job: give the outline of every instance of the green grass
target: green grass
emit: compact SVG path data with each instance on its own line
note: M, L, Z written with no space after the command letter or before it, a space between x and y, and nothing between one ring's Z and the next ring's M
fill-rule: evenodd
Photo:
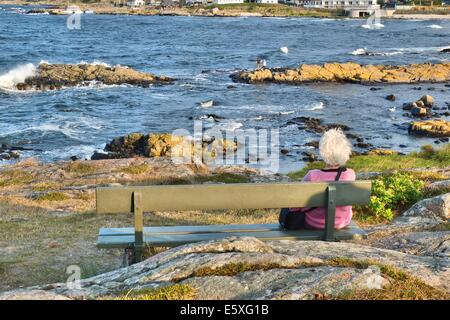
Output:
M372 155L365 155L353 156L346 165L346 167L351 168L357 172L383 172L397 170L417 168L426 168L430 167L439 168L444 168L450 166L450 144L446 144L445 146L439 149L435 149L431 146L423 146L421 152L414 152L407 155L386 155L382 156ZM288 176L293 179L302 179L307 172L312 169L321 169L326 165L321 161L308 163L306 167L299 171L289 173ZM426 177L427 177L427 173L420 173ZM433 178L434 174L430 177Z
M79 177L88 175L93 174L99 169L96 165L90 163L86 163L81 161L75 161L77 162L73 162L66 166L65 171L69 173L73 176L75 177Z
M172 285L154 289L155 288L135 290L131 290L125 293L120 294L116 297L110 298L107 297L103 299L122 300L193 300L196 294L196 290L190 286L185 284L176 284Z
M25 171L17 169L12 169L14 170L8 170L0 172L0 187L4 187L16 185L22 185L27 184L33 181L33 176L29 173Z
M335 258L327 261L328 265L342 267L350 267L360 269L365 269L371 266L376 266L380 268L381 274L388 278L390 283L388 287L381 289L364 289L350 290L340 294L333 299L342 300L446 300L450 299L450 295L425 283L425 282L395 267L372 260L365 260L361 261L344 258Z
M50 192L43 195L38 196L36 199L36 201L62 201L70 199L70 198L67 194L60 192Z
M43 182L37 184L32 187L32 191L38 192L45 191L54 190L58 188L58 185L55 183Z
M198 183L208 182L221 183L248 183L250 180L248 176L240 174L228 173L218 173L220 174L216 174L209 176L201 177L197 178L195 182Z
M120 173L121 172L134 175L142 174L148 172L150 167L147 163L144 163L140 164L131 164L130 166L123 168L120 169Z
M234 276L244 272L253 271L264 271L274 269L287 269L289 268L276 263L255 264L245 263L229 263L217 268L203 267L196 270L189 276L187 278L194 277L222 276ZM175 280L178 281L183 281L187 277Z

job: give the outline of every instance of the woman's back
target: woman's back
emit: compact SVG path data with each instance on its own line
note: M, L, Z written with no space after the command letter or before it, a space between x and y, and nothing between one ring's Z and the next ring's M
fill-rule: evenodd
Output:
M325 225L326 208L320 207L305 213L305 221L308 227L316 229L324 229ZM303 181L320 182L325 182L334 181L338 172L338 169L323 169L321 170L310 170L303 179ZM335 223L335 228L340 229L346 227L350 222L352 218L352 206L336 206ZM354 181L356 177L355 172L351 169L348 168L343 170L338 181Z

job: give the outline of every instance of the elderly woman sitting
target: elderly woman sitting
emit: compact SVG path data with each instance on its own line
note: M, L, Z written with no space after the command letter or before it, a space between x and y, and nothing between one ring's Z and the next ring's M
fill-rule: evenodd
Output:
M351 144L341 130L335 129L331 129L324 134L320 141L319 146L320 155L325 163L324 169L320 169L310 170L303 179L303 181L319 182L330 181L355 181L355 171L344 167L351 154ZM287 229L324 229L325 223L326 209L321 206L316 208L296 208L282 209L280 213L280 222L281 226ZM336 206L335 223L335 228L340 229L345 227L351 222L352 216L352 206Z

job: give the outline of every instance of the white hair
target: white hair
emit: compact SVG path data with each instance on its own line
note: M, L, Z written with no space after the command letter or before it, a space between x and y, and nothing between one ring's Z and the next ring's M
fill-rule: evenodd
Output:
M324 161L328 166L344 166L349 159L350 158L352 145L340 129L330 129L323 135L319 143L319 148L320 154Z

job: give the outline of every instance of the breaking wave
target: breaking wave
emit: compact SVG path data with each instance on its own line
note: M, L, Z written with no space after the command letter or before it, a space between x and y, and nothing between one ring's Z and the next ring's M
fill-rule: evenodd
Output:
M29 64L20 65L4 74L0 75L0 89L7 90L15 90L17 84L25 81L25 79L34 76L36 73L36 68L34 64L28 63Z
M317 102L319 103L315 103L310 106L305 109L309 111L322 110L324 107L324 103L322 102Z
M349 53L355 56L390 56L406 54L418 54L428 52L438 52L448 47L417 47L415 48L393 48L386 51L371 51L366 48L359 48Z

